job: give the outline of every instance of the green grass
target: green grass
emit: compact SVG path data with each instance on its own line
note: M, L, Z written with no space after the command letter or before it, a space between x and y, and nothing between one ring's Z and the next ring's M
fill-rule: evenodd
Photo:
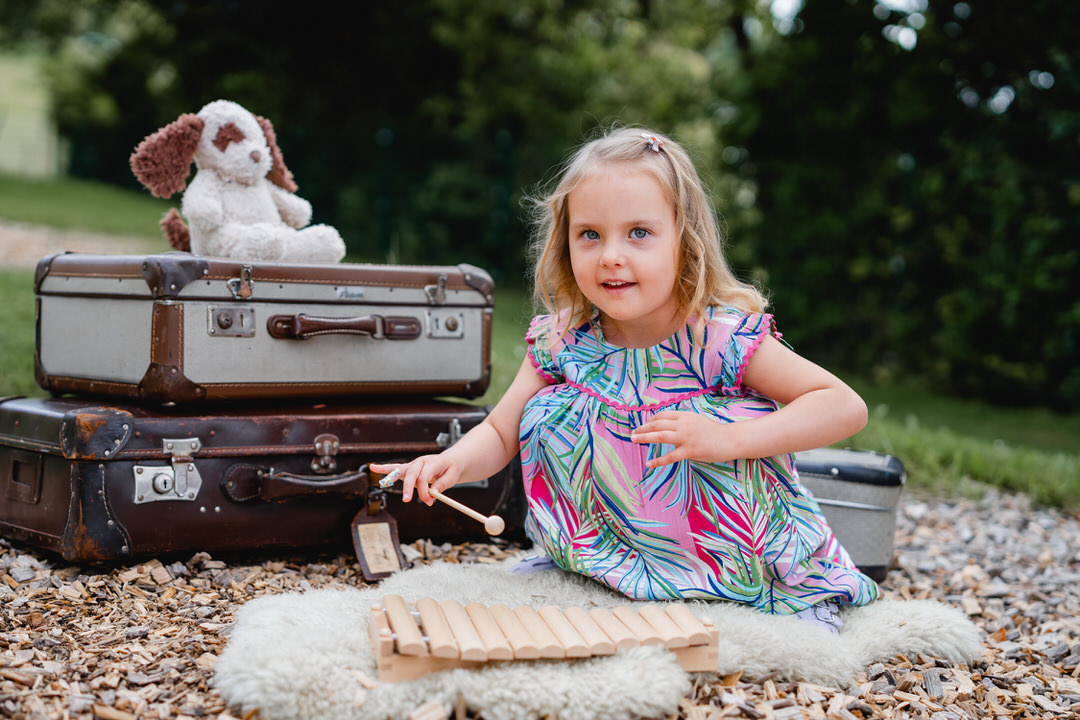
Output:
M148 193L139 193L92 182L73 179L45 180L26 179L0 175L0 219L43 225L68 230L78 230L150 239L161 242L162 235L158 222L170 206L169 202L154 198Z
M526 296L518 291L497 288L493 325L492 348L492 378L488 391L476 401L481 404L490 405L495 404L514 378L525 356L526 344L524 339L532 314L530 304Z
M1001 408L944 396L913 385L884 386L848 378L872 408L869 427L842 445L894 454L906 465L911 490L939 495L979 493L984 484L1027 493L1039 504L1080 509L1080 458L1077 439L1080 435L1080 414L1064 416L1040 409ZM135 193L78 181L29 182L0 177L0 219L159 239L156 223L166 204ZM34 304L31 269L0 269L0 359L0 395L44 395L33 380ZM524 334L532 312L527 297L518 289L498 288L496 298L492 348L493 370L490 390L475 402L489 405L497 401L516 373L525 352Z
M35 382L33 372L33 356L35 348L33 270L0 268L0 307L5 308L0 314L0 397L10 395L21 395L34 396L43 394Z
M965 433L963 428L951 428L940 424L932 414L910 414L901 419L891 417L885 405L872 406L871 419L866 429L842 445L888 453L901 459L907 469L909 484L915 490L939 496L980 496L985 485L1026 493L1038 505L1072 508L1080 508L1080 459L1073 443L1057 451L1035 448L1004 437L991 438ZM987 415L1003 415L1005 411L986 409ZM932 396L926 395L929 402L937 402Z
M973 436L1054 452L1065 450L1076 452L1080 447L1080 414L1065 415L1043 408L1006 407L992 408L981 402L945 396L910 383L883 385L852 378L851 384L879 414L897 422L908 423L908 418L914 416L920 425L950 428L965 435Z

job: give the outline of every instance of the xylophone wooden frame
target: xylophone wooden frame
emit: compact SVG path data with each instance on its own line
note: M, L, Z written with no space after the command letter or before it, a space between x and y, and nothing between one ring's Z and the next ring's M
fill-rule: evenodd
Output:
M379 680L392 682L416 679L429 673L458 668L476 668L488 662L520 660L563 660L609 655L626 648L642 645L661 645L674 653L686 671L715 671L718 664L718 631L708 620L696 617L685 603L668 603L593 609L519 606L511 608L504 604L461 603L453 600L417 599L414 611L399 595L387 595L371 607L369 633L376 657Z

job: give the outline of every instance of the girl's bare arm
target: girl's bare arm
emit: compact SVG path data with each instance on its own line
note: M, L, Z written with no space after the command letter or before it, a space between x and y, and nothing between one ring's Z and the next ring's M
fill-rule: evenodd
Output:
M464 435L452 446L439 454L422 456L404 464L371 464L371 469L379 474L398 470L403 483L402 500L411 501L414 489L424 503L431 505L434 501L428 490L433 485L440 493L458 483L484 479L496 473L508 464L519 451L519 429L526 402L547 383L536 371L526 357L510 386L485 420Z
M745 385L781 404L780 410L757 418L731 423L724 423L707 416L689 412L662 412L640 426L631 437L636 443L668 443L675 448L663 456L650 461L648 466L653 467L686 459L714 462L724 462L736 459L765 457L829 445L852 435L864 428L867 421L867 406L853 390L831 373L792 351L770 336L765 338L749 360L743 379Z

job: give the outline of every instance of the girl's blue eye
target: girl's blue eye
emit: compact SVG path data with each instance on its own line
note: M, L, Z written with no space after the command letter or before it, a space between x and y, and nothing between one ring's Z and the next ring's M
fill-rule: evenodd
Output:
M599 235L597 231L593 230L586 230L582 232L582 237L586 239L593 240L598 239Z
M637 239L644 239L649 235L649 231L643 228L634 228L630 233L632 238Z

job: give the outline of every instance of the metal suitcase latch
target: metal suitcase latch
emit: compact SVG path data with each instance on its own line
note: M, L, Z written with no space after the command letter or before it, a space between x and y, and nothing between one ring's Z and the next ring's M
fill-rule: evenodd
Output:
M319 434L314 439L314 449L316 457L311 462L311 470L318 474L324 474L333 473L337 467L335 457L340 448L340 442L338 437L330 433Z
M201 448L201 441L197 438L163 439L163 451L171 457L171 466L157 466L137 465L133 466L134 480L134 504L140 504L167 500L193 501L197 498L202 484L202 478L192 458Z
M247 300L253 296L253 282L251 278L253 269L251 265L243 265L241 269L239 277L230 278L226 284L233 298L237 300Z
M430 304L435 305L443 305L446 301L446 287L448 282L448 278L444 273L438 276L436 284L427 285L423 288Z

